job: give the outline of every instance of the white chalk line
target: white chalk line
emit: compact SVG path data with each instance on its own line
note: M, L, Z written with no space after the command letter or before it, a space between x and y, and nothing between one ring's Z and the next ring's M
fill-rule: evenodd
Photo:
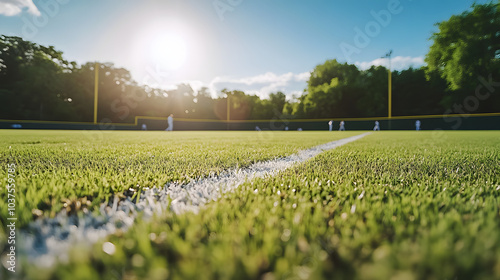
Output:
M104 203L100 205L100 215L94 215L90 213L82 213L78 215L67 215L65 209L54 218L39 219L30 223L19 235L20 245L20 254L25 257L29 264L41 267L50 267L61 261L68 260L69 250L77 244L88 246L94 244L119 230L126 231L132 226L140 213L145 220L151 218L155 213L159 214L165 211L170 210L178 214L188 211L197 213L202 206L211 201L216 201L223 193L233 190L246 181L274 175L289 168L294 165L310 159L321 153L360 139L370 133L358 135L334 141L307 149L287 157L256 163L246 168L226 171L219 175L211 175L206 178L192 181L186 184L170 183L161 188L144 189L138 202L133 202L130 196L122 200L114 199L112 206Z

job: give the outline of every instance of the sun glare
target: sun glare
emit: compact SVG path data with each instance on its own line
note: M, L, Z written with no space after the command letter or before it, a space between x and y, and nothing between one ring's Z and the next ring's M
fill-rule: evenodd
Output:
M180 36L176 34L163 34L155 38L151 45L150 55L152 60L156 62L163 69L176 70L182 67L185 63L188 55L187 46L184 39Z

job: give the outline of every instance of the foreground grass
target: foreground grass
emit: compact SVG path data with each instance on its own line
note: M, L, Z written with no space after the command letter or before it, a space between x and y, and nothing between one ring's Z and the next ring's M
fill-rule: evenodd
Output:
M320 155L312 160L284 172L273 178L259 179L246 184L217 202L209 205L198 215L190 214L177 215L166 213L150 222L139 222L131 231L116 234L90 248L75 248L67 262L49 270L27 270L29 278L42 279L209 279L481 279L500 279L500 132L449 132L435 136L428 132L384 132L373 134L358 141ZM109 242L117 249L110 255L103 252L103 242Z
M291 132L142 132L61 131L1 130L0 163L4 168L0 169L0 180L3 185L7 185L7 164L16 164L16 195L18 226L22 226L37 216L53 216L64 207L75 212L88 206L91 210L114 195L131 189L136 192L146 187L161 186L168 182L184 182L231 168L247 166L255 162L289 155L299 150L360 133ZM7 199L0 199L0 224L5 224L7 216ZM0 230L0 245L5 241L3 225ZM1 188L1 197L7 197L6 188Z

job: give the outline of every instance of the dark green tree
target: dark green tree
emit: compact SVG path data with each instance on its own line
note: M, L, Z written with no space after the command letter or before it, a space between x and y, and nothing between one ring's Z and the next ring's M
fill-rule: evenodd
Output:
M441 78L435 71L426 77L426 67L418 69L412 68L398 72L398 71L393 72L393 115L397 116L420 115L425 115L442 114L444 111L443 101L447 94L447 88L446 81Z
M272 117L279 117L283 114L283 110L286 103L286 96L283 92L279 91L275 93L271 93L269 96L269 100L271 104L272 109L272 113L275 115Z
M298 114L308 118L350 117L354 117L360 115L357 108L360 95L363 90L360 83L361 74L357 67L346 63L342 64L335 60L328 60L323 64L315 67L308 82L308 93L303 97L299 98L300 104L297 109Z
M428 65L427 73L437 72L448 82L450 90L473 89L479 84L478 77L492 77L492 80L497 81L500 73L500 2L497 3L480 4L474 4L471 11L466 11L459 15L453 15L449 20L441 22L437 24L439 31L433 34L431 39L433 43L425 59Z
M388 113L388 69L382 66L373 66L368 69L361 72L360 87L362 88L362 92L357 103L357 109L360 117L373 117L386 116Z
M0 91L0 97L2 101L0 107L0 118L9 119L61 120L66 120L73 115L72 108L66 105L71 100L62 90L63 74L70 71L76 65L63 59L62 54L53 47L46 47L15 37L0 35L0 42Z

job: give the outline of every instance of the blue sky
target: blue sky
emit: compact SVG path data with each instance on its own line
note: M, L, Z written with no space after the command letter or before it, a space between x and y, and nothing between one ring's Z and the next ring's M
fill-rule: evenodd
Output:
M116 66L128 68L139 83L169 88L181 82L189 83L196 89L206 85L215 94L224 88L242 90L265 97L271 92L283 91L288 95L300 95L305 87L309 72L317 65L328 59L336 59L342 62L354 63L363 69L373 65L387 65L387 60L380 57L393 49L392 62L393 68L398 70L421 65L431 43L428 39L436 29L434 24L469 9L475 0L328 0L162 0L0 0L0 34L19 36L43 45L51 45L64 52L66 58L81 63L92 61L113 62ZM475 1L482 4L490 1Z

